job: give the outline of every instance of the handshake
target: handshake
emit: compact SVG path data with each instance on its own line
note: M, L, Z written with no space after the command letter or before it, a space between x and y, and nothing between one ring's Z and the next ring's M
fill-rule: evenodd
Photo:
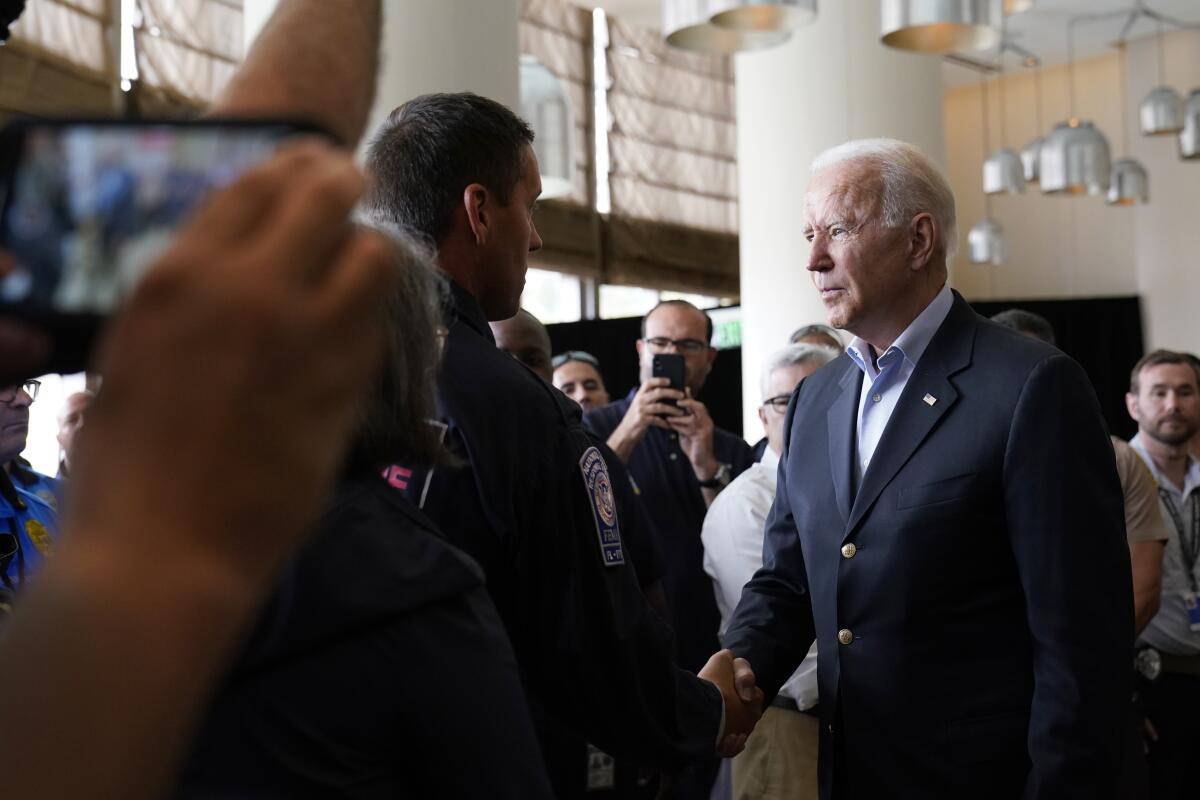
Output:
M724 726L720 732L716 747L717 754L725 758L731 758L743 750L747 739L763 712L763 692L756 685L756 679L746 659L734 658L732 651L725 649L714 654L700 671L698 677L715 685L721 693L724 705Z

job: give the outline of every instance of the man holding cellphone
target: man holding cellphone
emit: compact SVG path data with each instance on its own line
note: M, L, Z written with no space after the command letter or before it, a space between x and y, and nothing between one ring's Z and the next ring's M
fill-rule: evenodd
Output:
M696 399L718 354L711 344L712 322L706 313L684 300L662 301L643 318L641 339L636 342L642 384L622 399L585 414L584 421L626 464L642 492L641 497L665 564L664 587L675 636L678 662L685 669L698 670L714 650L720 619L709 579L703 568L703 550L700 533L708 506L728 483L754 461L751 450L741 437L715 426L704 404ZM707 797L712 778L706 770L684 776L681 797ZM674 365L662 357L681 356L683 365L681 382ZM660 376L654 375L657 360Z
M703 550L700 534L707 507L725 486L752 463L752 451L742 438L715 426L704 404L696 399L718 354L710 344L713 324L707 314L684 300L669 300L660 303L643 318L641 339L636 342L642 384L622 399L585 414L584 422L610 446L627 465L638 487L665 565L664 584L679 664L686 669L698 670L714 650L720 620L710 581L703 568ZM680 355L683 361L682 387L673 388L669 377L654 377L655 356ZM697 787L697 793L707 797L707 787Z

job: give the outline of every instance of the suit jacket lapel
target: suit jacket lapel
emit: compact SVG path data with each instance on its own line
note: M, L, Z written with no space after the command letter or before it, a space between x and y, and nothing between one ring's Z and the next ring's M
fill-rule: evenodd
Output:
M976 315L962 298L955 292L954 304L915 368L889 420L852 505L846 532L849 536L887 486L956 401L959 394L948 378L969 364L975 333ZM924 399L927 395L934 399L932 405Z
M861 370L851 360L840 382L843 391L835 399L827 413L828 448L837 504L844 523L849 520L853 494L852 472L855 444L858 401L863 377Z

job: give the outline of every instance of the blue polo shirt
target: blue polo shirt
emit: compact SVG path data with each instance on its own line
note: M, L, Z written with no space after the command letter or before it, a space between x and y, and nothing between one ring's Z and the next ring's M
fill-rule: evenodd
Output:
M676 637L677 658L681 667L697 672L712 654L719 649L718 633L720 618L711 581L704 570L701 531L707 508L691 464L678 442L678 434L652 426L631 454L627 468L641 490L641 501L663 560L664 571L663 584ZM714 428L714 454L718 461L730 465L733 478L753 464L753 451L741 437L719 428ZM605 440L617 427L628 411L636 394L636 387L625 398L585 414L584 424Z
M15 536L18 544L17 551L4 560L3 584L5 588L17 589L40 569L45 559L52 555L57 535L56 513L50 505L31 492L14 486L17 501L16 505L0 495L0 533L9 533Z

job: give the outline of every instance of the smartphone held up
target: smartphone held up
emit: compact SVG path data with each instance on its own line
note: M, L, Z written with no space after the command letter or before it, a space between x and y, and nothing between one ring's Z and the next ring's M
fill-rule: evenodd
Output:
M230 184L245 171L269 158L284 141L299 134L316 132L312 127L283 121L221 120L177 121L63 120L19 120L0 130L0 248L8 269L0 281L0 316L18 320L47 334L52 348L43 372L72 372L85 369L97 333L172 240L177 230L211 190Z

